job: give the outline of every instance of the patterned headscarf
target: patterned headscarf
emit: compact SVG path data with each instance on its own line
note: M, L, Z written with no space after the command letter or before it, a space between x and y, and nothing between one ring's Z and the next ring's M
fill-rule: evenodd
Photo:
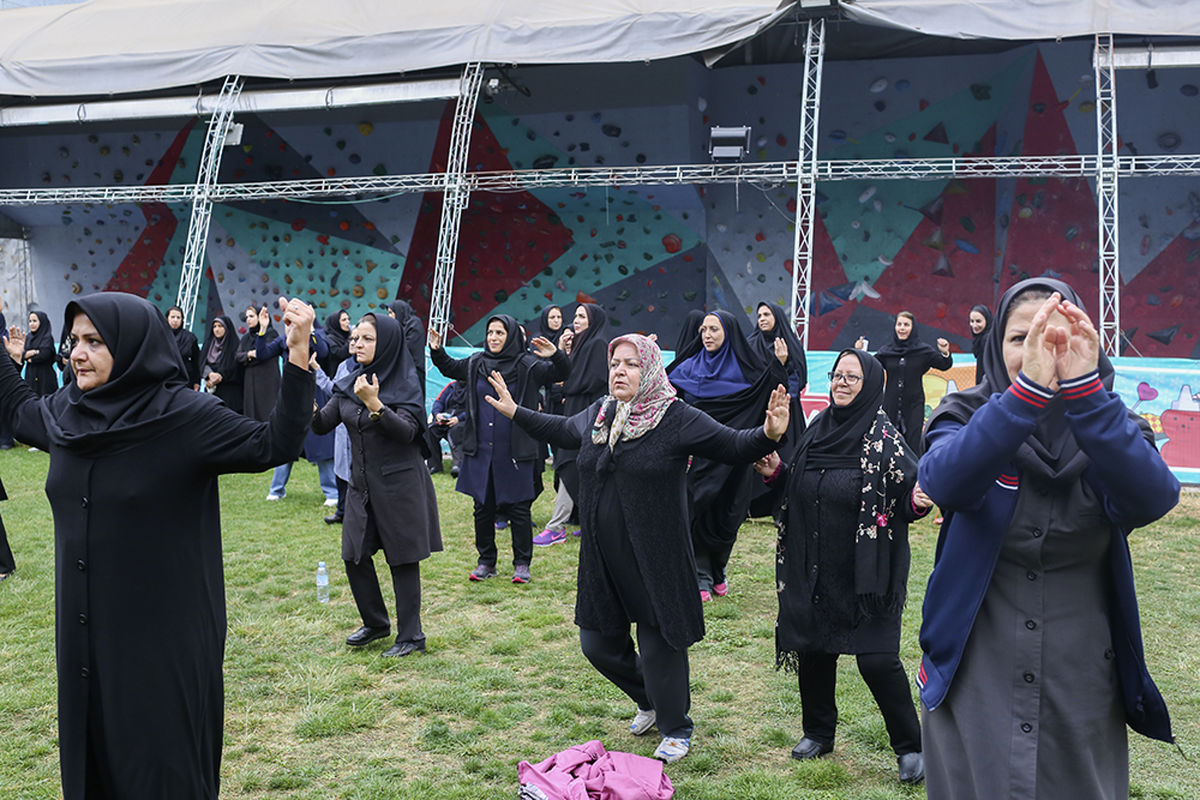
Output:
M610 360L615 349L620 343L630 344L636 349L641 366L640 383L634 396L629 402L620 402L610 394L603 401L592 431L592 441L596 444L607 443L611 452L618 441L638 439L659 423L669 406L678 400L675 389L668 379L663 362L661 350L654 340L639 334L626 334L611 340L608 350Z

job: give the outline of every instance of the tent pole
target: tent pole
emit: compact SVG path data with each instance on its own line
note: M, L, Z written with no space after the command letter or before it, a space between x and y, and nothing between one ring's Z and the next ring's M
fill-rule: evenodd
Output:
M476 106L483 72L481 63L474 62L464 65L450 138L436 256L435 269L430 306L429 330L438 332L445 343L451 311L450 307L462 212L469 202L470 186L466 176L467 158Z
M791 301L791 321L806 351L809 343L809 322L812 311L811 295L812 285L812 256L816 209L816 187L818 170L817 149L825 31L824 19L809 20L805 51L805 71L801 98L799 148L797 166L797 185Z
M211 194L216 184L226 135L232 120L233 110L244 83L239 76L227 76L208 125L201 161L196 181L192 189L192 206L179 288L176 303L183 311L183 329L192 330L199 289L204 272L205 254L213 204Z

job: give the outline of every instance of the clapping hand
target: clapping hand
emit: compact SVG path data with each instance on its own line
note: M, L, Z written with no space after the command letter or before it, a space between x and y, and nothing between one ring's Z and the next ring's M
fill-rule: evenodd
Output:
M936 341L939 352L944 356L949 354L949 342L944 338L939 337Z
M312 306L297 298L288 299L280 296L278 303L282 312L289 358L289 362L302 369L307 369L310 352L309 344L315 317L315 312Z
M1060 382L1080 377L1096 369L1099 357L1099 334L1081 308L1064 299L1059 306L1059 311L1069 323L1067 328L1056 328L1054 345L1056 374Z
M772 392L767 405L765 419L763 425L764 433L770 438L776 441L782 438L788 427L790 415L790 397L784 385L779 385Z

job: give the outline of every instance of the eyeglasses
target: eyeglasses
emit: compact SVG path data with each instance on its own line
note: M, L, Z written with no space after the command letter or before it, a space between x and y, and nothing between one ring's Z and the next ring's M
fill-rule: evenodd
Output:
M829 373L830 382L833 383L842 382L849 386L857 385L862 379L862 375L858 375L836 372Z

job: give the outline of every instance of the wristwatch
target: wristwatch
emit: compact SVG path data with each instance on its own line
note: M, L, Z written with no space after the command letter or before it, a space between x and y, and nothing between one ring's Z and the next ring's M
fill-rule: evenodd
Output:
M375 422L381 418L382 414L382 408L377 411L369 411L369 417L370 421Z

